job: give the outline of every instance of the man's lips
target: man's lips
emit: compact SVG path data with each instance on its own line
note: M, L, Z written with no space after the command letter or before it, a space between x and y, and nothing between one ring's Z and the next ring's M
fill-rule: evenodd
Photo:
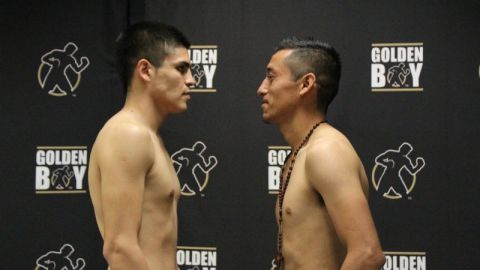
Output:
M263 99L261 106L262 109L266 109L267 105L268 107L268 102L264 100Z

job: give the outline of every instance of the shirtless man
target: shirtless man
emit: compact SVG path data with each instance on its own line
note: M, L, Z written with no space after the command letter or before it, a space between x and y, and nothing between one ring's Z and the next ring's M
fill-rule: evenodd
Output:
M273 269L298 270L327 270L380 269L385 261L367 201L368 189L368 180L362 164L353 147L345 136L325 121L328 106L337 93L341 67L338 53L327 44L314 40L300 40L296 38L282 40L267 66L266 77L258 88L257 94L262 97L262 117L265 122L277 125L284 138L292 148L292 153L285 162L282 178L282 182L276 207L277 223L279 227L278 252Z
M125 83L127 94L124 107L107 122L98 134L91 153L89 171L89 188L98 226L104 241L103 254L111 270L177 270L176 256L177 242L177 204L180 194L178 178L158 131L162 123L169 114L186 111L189 88L195 84L190 69L190 62L187 49L190 44L180 32L172 27L152 22L143 22L132 26L121 35L117 42L116 53L120 74Z

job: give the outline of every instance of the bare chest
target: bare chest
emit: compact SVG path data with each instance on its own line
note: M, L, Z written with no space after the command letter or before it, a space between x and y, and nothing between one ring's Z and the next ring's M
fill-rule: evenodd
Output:
M305 169L305 158L303 155L299 155L296 160L289 177L288 176L288 169L284 169L284 174L282 179L283 195L283 203L280 205L280 198L277 202L277 217L279 216L279 212L282 211L283 223L294 221L298 219L299 221L312 216L313 213L326 211L321 195L317 192L309 182Z
M177 202L180 195L180 186L178 178L169 156L165 149L161 145L156 145L154 162L146 177L145 188L145 193L146 197L158 203L173 202Z

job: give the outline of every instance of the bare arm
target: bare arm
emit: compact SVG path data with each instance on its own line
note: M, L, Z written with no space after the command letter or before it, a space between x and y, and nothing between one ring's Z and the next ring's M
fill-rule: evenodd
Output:
M339 142L328 141L315 144L308 148L307 153L306 167L308 179L312 185L322 196L339 238L346 247L347 252L346 257L340 270L377 270L381 268L384 262L384 258L365 194L361 184L361 164L353 149Z
M144 270L148 269L147 263L143 253L139 246L138 235L141 223L146 173L153 164L153 154L150 136L148 131L128 124L113 126L105 135L103 144L99 150L99 164L101 176L101 197L104 222L104 243L103 252L111 270L129 270L133 269Z

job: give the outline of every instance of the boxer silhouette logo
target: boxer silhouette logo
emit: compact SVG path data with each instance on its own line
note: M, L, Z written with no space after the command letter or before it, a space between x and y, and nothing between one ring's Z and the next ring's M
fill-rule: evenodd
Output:
M70 167L68 166L64 166L62 167L57 169L53 171L50 181L51 181L51 186L58 190L73 189L75 185L74 184L75 179L74 178L74 173Z
M425 167L425 160L421 157L417 157L414 164L410 155L413 150L412 144L405 142L400 145L398 149L390 149L382 153L376 157L374 167L372 171L372 182L374 187L384 198L393 199L398 199L403 198L411 193L416 183L417 174Z
M393 87L398 87L409 86L405 84L408 77L411 73L410 69L405 67L405 63L400 63L399 65L393 66L388 69L387 76L387 82Z
M208 156L208 158L204 156L205 151L207 148L203 142L198 141L190 148L183 148L174 153L171 157L173 163L181 184L181 194L187 196L192 196L204 190L208 183L210 175L210 171L218 164L216 156Z
M70 42L65 45L63 49L54 49L48 52L41 57L41 63L38 69L37 79L42 89L46 89L50 95L59 97L68 95L68 92L74 92L80 84L82 72L89 66L90 62L88 58L84 56L79 59L74 55L78 50L77 44Z
M36 266L35 270L79 270L83 269L86 265L85 261L82 257L75 260L75 265L71 257L75 250L70 244L64 244L59 251L50 251L38 258L36 262Z
M192 76L195 80L195 87L201 87L200 84L205 74L205 72L201 69L200 65L196 64L194 66L193 64L191 69L192 73Z

